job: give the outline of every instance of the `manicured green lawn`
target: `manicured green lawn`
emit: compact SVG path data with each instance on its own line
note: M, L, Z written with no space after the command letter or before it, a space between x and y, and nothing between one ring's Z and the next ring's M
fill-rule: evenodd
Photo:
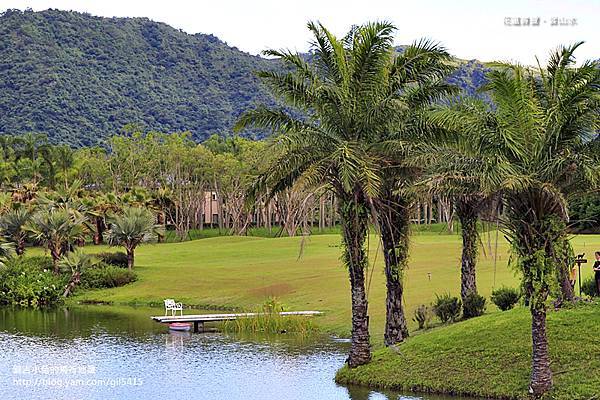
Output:
M530 316L527 308L521 307L514 310L481 317L428 331L413 337L395 349L381 349L376 351L370 364L351 370L345 367L338 372L336 380L341 383L351 383L391 389L429 391L488 397L526 399L530 372L531 345ZM547 320L555 388L548 398L559 400L578 400L599 399L600 392L600 303L550 313Z
M326 314L317 321L327 330L342 334L349 333L350 314L349 284L347 274L340 261L340 237L336 235L317 235L306 238L303 247L301 238L220 237L184 242L140 246L136 254L136 269L139 275L139 281L121 288L87 292L75 297L77 301L106 301L118 304L151 304L162 305L163 298L174 298L186 304L206 308L255 309L271 296L275 296L292 310L321 310ZM443 235L436 233L416 233L412 239L412 255L406 277L406 305L408 318L412 319L413 310L420 304L427 304L435 299L435 294L447 292L458 294L460 285L460 237L456 235ZM376 236L371 236L370 244L372 269L368 274L369 301L372 330L375 344L381 342L385 310L385 287L381 257ZM507 266L508 247L503 240L499 243L498 261L495 269L493 256L481 254L478 270L478 288L483 295L489 296L495 281L495 287L503 285L518 286L518 280ZM591 256L596 246L600 249L600 236L588 235L574 238L575 251ZM107 251L105 247L86 246L86 251L93 252ZM588 275L592 274L589 263L583 270ZM487 249L487 234L481 240ZM489 306L488 311L493 312L495 307Z

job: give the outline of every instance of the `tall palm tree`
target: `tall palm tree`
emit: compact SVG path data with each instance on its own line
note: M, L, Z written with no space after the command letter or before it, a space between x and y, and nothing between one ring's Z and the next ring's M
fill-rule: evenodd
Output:
M562 47L552 53L546 68L531 69L516 65L502 64L488 74L487 88L494 103L494 108L482 102L471 101L468 105L445 110L445 122L456 127L471 139L471 145L449 149L448 169L467 179L477 179L488 192L500 192L504 199L505 215L504 228L511 243L516 265L523 277L522 283L532 316L532 370L530 391L538 397L552 388L552 376L546 331L546 303L553 281L563 274L558 272L572 259L572 250L567 236L568 208L567 197L598 187L600 180L600 168L597 155L590 150L597 138L600 106L600 65L587 61L576 67L573 53L582 43L570 46Z
M450 56L442 46L426 40L420 40L392 57L389 67L386 98L395 105L394 117L388 120L386 125L375 140L372 150L382 161L380 172L381 180L380 190L373 200L373 206L380 233L384 258L386 282L386 321L384 335L384 344L391 345L401 342L409 335L403 308L403 275L408 263L410 215L413 199L410 188L420 169L407 165L406 160L430 135L425 131L420 117L424 108L433 102L455 92L457 88L445 82L446 76L454 69Z
M365 288L365 270L368 266L366 240L373 199L378 193L381 185L380 169L381 159L373 149L379 139L387 132L390 121L396 121L397 93L390 93L390 71L393 67L393 25L383 22L355 26L343 39L337 38L322 25L310 22L307 26L314 38L309 63L303 56L287 51L267 51L268 55L278 57L289 67L288 72L263 71L259 75L286 104L294 109L294 114L282 109L259 108L242 115L235 129L251 126L271 129L277 133L271 140L271 152L275 156L266 172L261 175L256 187L266 187L273 195L301 180L308 185L328 185L335 194L342 227L343 261L349 273L352 305L352 344L347 362L351 368L367 363L371 358L368 324L368 305Z
M462 248L461 261L461 297L464 305L470 295L477 294L476 273L479 234L477 227L480 214L486 206L490 204L493 196L485 190L492 190L483 186L487 183L472 173L475 164L480 168L475 159L482 156L480 150L486 146L490 139L478 134L494 128L489 126L490 120L487 107L481 100L467 99L456 99L426 112L424 119L429 130L435 139L420 147L417 155L413 156L410 161L413 164L426 166L424 175L420 183L425 185L431 194L449 196L455 200L456 213L461 225ZM461 151L461 156L457 158L455 150ZM462 118L451 118L461 114ZM464 156L469 154L470 158Z
M44 244L50 252L54 265L54 273L59 274L59 267L58 263L63 254L70 250L73 244L82 238L84 234L84 226L85 218L74 214L64 209L56 209L54 210L43 210L34 214L26 225L26 229L31 235L33 239Z
M8 211L0 216L0 233L8 240L9 240L15 244L15 250L17 255L24 255L27 236L26 225L31 217L31 213L23 207L17 209Z
M134 253L136 248L139 244L155 240L158 232L162 227L155 224L155 217L148 209L129 207L124 209L122 215L116 215L112 220L110 224L110 228L106 233L107 242L112 246L122 246L126 249L128 264L130 271L134 266Z

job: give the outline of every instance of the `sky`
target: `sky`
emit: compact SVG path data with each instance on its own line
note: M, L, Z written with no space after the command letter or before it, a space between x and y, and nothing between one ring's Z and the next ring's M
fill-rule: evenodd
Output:
M562 44L569 44L580 40L587 41L576 54L579 60L600 58L600 0L417 0L382 1L378 0L297 0L293 1L279 0L169 0L0 0L0 10L11 8L41 10L53 8L86 12L94 15L112 17L145 17L168 24L189 33L213 34L230 45L255 55L268 48L308 51L310 38L305 23L310 20L320 21L335 34L341 36L353 25L375 20L392 21L397 26L396 44L407 44L424 37L440 42L454 55L463 59L478 59L484 61L509 61L532 65L536 55L543 63L549 51Z

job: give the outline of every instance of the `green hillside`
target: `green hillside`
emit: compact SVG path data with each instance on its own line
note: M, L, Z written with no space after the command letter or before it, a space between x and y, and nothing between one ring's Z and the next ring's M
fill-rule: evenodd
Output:
M214 133L228 131L240 112L252 107L256 102L271 102L252 71L270 68L272 61L247 54L229 46L212 35L190 35L162 23L156 23L144 18L104 18L73 12L50 10L41 12L6 11L0 19L0 133L19 134L32 131L45 133L54 141L78 146L89 145L118 132L125 124L136 123L150 130L169 132L190 130L198 141Z
M141 129L165 132L191 131L195 140L200 141L215 133L228 134L239 114L261 103L273 104L273 100L253 72L278 67L277 61L250 55L230 46L211 35L199 34L191 35L162 23L153 22L145 18L103 18L75 12L49 10L41 12L10 10L0 16L0 134L46 133L53 143L66 143L77 147L95 144L121 131L126 124L137 124ZM470 94L474 93L484 80L485 67L480 62L457 60L458 70L449 80ZM245 136L262 137L265 132L246 132Z

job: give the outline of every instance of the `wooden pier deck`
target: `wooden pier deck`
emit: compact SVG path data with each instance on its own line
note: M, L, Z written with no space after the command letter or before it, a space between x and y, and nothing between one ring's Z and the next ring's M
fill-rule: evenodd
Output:
M255 316L265 315L265 313L254 313L240 313L218 314L186 315L178 315L174 316L170 315L162 316L155 316L149 317L154 321L165 324L177 322L182 323L194 323L194 332L198 332L200 327L203 327L205 322L215 322L235 320L241 318L257 317ZM319 311L291 311L289 312L280 312L279 315L284 316L313 316L323 314Z

